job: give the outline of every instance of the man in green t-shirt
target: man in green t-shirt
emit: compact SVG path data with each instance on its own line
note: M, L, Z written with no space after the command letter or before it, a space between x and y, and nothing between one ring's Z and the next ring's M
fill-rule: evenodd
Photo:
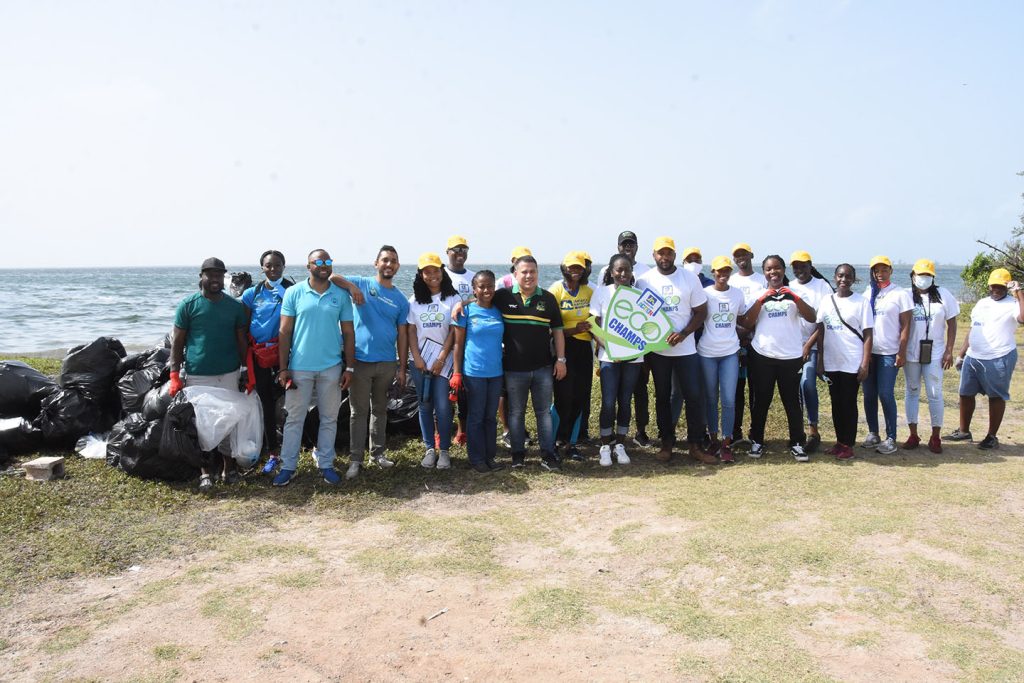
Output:
M246 332L248 323L244 305L223 292L226 267L220 259L211 256L203 262L199 281L200 291L187 297L178 304L175 315L170 362L170 395L174 396L185 386L208 386L238 390L239 368L245 356L247 344ZM225 483L235 483L241 478L227 443L221 443L220 448L224 463L223 476ZM212 488L212 475L205 467L201 472L199 489L204 491ZM186 373L183 384L180 373L183 357Z

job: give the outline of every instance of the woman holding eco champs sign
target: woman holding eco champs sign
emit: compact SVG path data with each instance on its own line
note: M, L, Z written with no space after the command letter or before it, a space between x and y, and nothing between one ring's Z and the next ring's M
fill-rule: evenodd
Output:
M608 349L600 335L595 335L599 350L599 371L601 391L601 405L599 421L601 443L600 450L600 466L612 466L612 442L618 463L623 465L631 463L624 444L631 417L631 397L642 367L642 354L626 361L614 361L609 355ZM609 319L611 302L618 287L627 287L633 284L633 271L630 259L622 254L616 254L610 260L600 287L595 290L590 301L590 315L595 316L594 327L600 327ZM613 437L613 420L615 424L615 434Z
M748 456L758 459L765 454L764 431L768 413L777 384L788 422L790 452L799 463L810 460L803 449L804 435L800 402L800 374L803 364L803 342L801 320L814 321L816 316L815 310L785 285L785 262L779 255L771 255L764 259L762 266L768 287L753 303L739 322L743 327L755 327L749 357L750 383L754 398L750 431L751 449Z
M717 449L722 463L733 463L734 457L731 448L735 414L735 396L739 370L737 320L746 310L743 291L728 285L733 269L731 260L725 256L719 256L712 260L712 272L714 284L704 288L708 298L708 314L705 320L703 333L697 345L704 382L708 429L713 451ZM722 443L718 446L719 395L721 399L721 425Z

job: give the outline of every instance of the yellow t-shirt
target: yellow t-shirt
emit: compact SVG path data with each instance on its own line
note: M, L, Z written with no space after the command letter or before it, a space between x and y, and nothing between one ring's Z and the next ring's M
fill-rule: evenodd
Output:
M593 290L589 285L581 285L575 297L565 289L564 282L560 281L551 286L548 291L558 300L564 328L566 333L575 328L579 322L585 322L589 317L589 308ZM588 332L572 336L580 341L591 341L592 335Z

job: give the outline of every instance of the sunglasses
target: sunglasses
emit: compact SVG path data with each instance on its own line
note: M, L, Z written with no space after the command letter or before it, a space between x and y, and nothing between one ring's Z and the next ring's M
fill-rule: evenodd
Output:
M464 254L468 253L468 247L460 246L456 247L452 247L449 251L451 251L460 254Z
M315 259L309 263L318 267L327 266L333 266L333 259Z

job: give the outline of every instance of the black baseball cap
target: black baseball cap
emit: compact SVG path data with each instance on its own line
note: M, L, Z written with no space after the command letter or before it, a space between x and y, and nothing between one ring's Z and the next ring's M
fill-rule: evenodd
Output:
M201 272L211 269L215 270L228 271L223 261L215 257L205 259L201 266Z
M622 232L619 234L617 244L621 245L624 242L629 241L633 241L634 243L638 243L637 237L635 233L627 230Z

